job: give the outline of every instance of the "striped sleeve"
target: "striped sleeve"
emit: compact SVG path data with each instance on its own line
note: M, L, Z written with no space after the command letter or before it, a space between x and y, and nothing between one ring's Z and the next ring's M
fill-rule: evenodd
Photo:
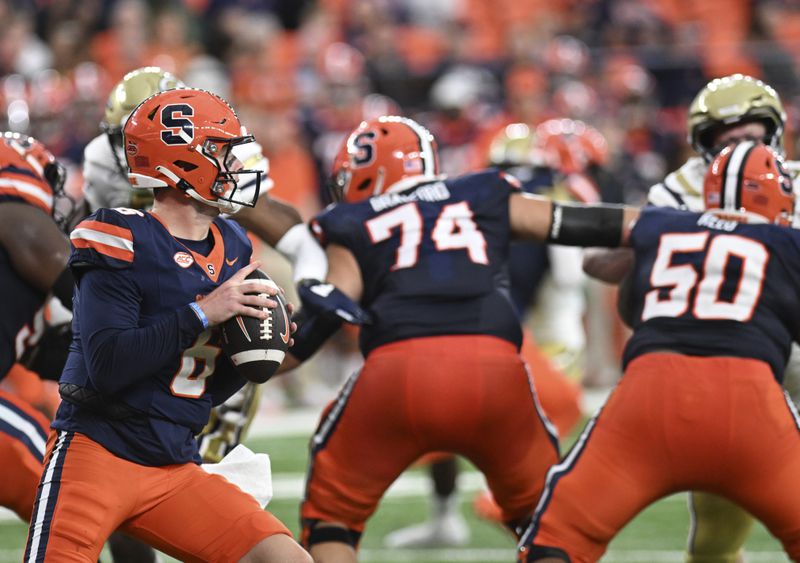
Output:
M70 235L72 250L70 261L70 266L94 266L113 269L125 269L132 265L134 258L134 241L133 234L124 217L118 212L108 209L101 209L77 225Z
M21 174L13 173L6 171L0 179L0 198L11 200L20 200L41 209L46 213L51 215L53 207L53 195L52 191L46 183L40 179L34 177Z

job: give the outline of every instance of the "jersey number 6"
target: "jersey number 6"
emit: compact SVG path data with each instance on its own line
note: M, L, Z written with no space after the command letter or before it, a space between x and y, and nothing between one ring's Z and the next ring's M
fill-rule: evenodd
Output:
M179 367L171 382L170 389L173 395L188 398L198 398L202 396L206 387L206 380L214 371L217 358L221 352L221 348L208 343L212 331L206 330L199 335L193 345L184 351L181 357Z
M485 239L472 218L474 214L466 201L445 205L439 215L431 235L437 251L465 249L472 263L488 264L488 259ZM395 228L400 228L400 244L397 250L395 263L390 269L395 270L414 266L418 259L418 250L423 238L423 220L416 203L411 202L398 207L365 222L373 244L390 239Z

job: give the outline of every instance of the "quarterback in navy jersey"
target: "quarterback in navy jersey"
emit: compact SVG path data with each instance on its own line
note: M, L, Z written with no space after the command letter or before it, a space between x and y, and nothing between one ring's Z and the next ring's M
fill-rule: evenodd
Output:
M548 200L520 193L518 181L495 169L450 179L439 175L435 141L427 130L408 118L388 116L364 122L349 135L335 162L331 185L334 204L312 221L312 229L327 250L329 263L328 283L300 289L305 309L315 296L339 292L363 306L370 321L362 326L360 341L366 364L346 382L337 400L326 410L311 444L311 461L301 513L304 543L318 561L352 561L365 524L387 487L414 461L427 452L446 451L463 455L483 471L511 530L525 522L540 492L547 468L557 460L557 439L540 409L529 372L519 354L521 331L509 294L507 262L511 237L519 236L572 244L619 244L620 234L599 241L585 231L588 223L579 220L581 236L575 236L575 214ZM302 323L290 354L301 360L313 353L314 328L324 325L314 314ZM623 215L623 209L598 209L594 212Z
M218 216L255 203L262 171L243 169L239 148L253 142L230 106L221 98L205 91L185 88L161 92L143 101L132 113L123 130L131 183L154 189L155 204L151 213L122 209L101 209L78 225L71 235L72 253L69 263L76 277L73 326L74 342L59 386L63 401L54 421L38 495L33 510L25 558L32 561L76 557L95 562L106 539L116 528L179 559L190 561L308 561L308 555L294 542L288 529L251 496L223 478L201 470L194 436L205 424L212 405L220 403L244 384L220 349L211 328L238 314L264 319L268 313L260 308L277 306L272 289L244 278L259 265L250 261L251 248L241 228ZM243 196L238 187L255 179L255 190Z
M99 210L77 225L70 235L73 251L69 261L78 283L74 301L73 344L60 382L64 400L52 425L54 429L81 433L97 441L114 454L137 463L155 466L200 461L195 437L207 422L211 406L220 403L246 383L221 351L218 332L206 328L186 301L188 297L206 296L250 262L251 246L243 230L235 222L219 217L212 220L207 238L197 241L174 237L160 220L158 213L119 208ZM116 331L152 327L150 331L113 338ZM114 354L103 354L103 346L115 346ZM122 411L118 416L108 412L116 407ZM164 311L177 311L165 317Z
M704 184L705 214L655 208L643 210L631 232L629 242L635 252L629 314L634 331L625 351L625 374L601 411L589 424L566 458L551 470L533 520L520 545L520 561L597 561L618 531L641 510L659 498L685 489L716 493L737 504L764 523L779 540L792 560L800 560L800 488L795 477L800 469L800 423L794 406L780 385L792 341L798 339L800 304L800 233L791 227L795 203L791 181L775 151L762 144L746 141L724 149L709 167Z

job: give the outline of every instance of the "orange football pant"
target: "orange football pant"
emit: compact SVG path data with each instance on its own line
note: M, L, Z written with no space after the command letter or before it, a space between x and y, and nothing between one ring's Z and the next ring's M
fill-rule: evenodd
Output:
M0 460L2 460L2 470L0 474L0 505L11 509L25 521L30 520L42 467L48 433L49 422L42 414L19 398L7 392L0 391Z
M82 434L55 430L50 435L47 454L29 531L25 561L96 562L105 541L117 528L182 561L201 562L237 562L261 540L274 534L290 534L289 530L275 517L262 509L256 500L222 477L209 474L193 463L157 467L143 466L116 456Z
M660 498L679 491L700 490L727 497L762 521L794 560L800 559L800 434L796 411L764 361L729 357L695 357L669 353L650 353L633 360L601 412L591 421L569 454L551 471L534 520L521 543L523 548L532 544L562 548L574 562L597 562L616 533L641 510Z
M546 427L527 368L511 342L488 336L463 335L409 339L379 347L369 354L362 369L346 382L338 398L326 410L311 443L311 461L305 499L300 510L307 532L312 521L340 522L359 534L386 490L402 471L422 455L432 451L454 452L472 461L483 473L507 520L521 519L530 514L541 492L547 469L558 460L556 436Z

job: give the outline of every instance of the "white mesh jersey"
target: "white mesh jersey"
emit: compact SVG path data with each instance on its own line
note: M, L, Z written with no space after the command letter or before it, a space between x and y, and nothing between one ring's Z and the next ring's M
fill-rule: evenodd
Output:
M126 174L121 171L115 159L109 139L105 134L100 134L87 145L84 151L83 173L84 177L84 196L89 204L92 211L103 208L129 207L131 198L131 187ZM125 155L121 155L123 164Z

